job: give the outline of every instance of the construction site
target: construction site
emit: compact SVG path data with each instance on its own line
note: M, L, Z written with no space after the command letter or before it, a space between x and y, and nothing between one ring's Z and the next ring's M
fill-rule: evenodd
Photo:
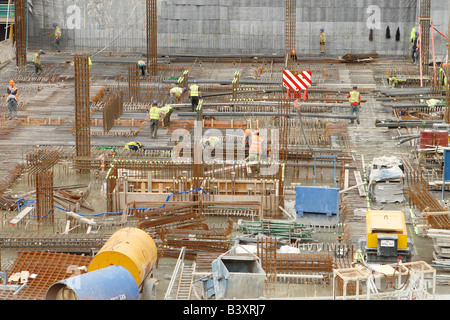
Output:
M450 300L450 107L449 63L450 6L447 0L364 1L136 0L8 0L0 2L0 52L0 72L5 98L0 105L0 300L287 300Z

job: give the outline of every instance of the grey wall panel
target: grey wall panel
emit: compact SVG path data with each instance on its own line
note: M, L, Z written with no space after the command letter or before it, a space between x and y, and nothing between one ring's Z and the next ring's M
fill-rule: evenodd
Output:
M268 55L284 53L285 1L281 0L158 0L158 52L163 55L186 54L257 54ZM326 49L327 54L335 56L347 53L366 53L375 51L382 55L402 55L408 53L410 29L416 24L418 0L297 0L297 23L296 38L298 54L317 54L319 50L319 31L321 27L325 28L328 41ZM48 0L34 2L34 13L29 18L29 47L33 49L40 48L53 50L52 39L47 34L54 22L60 23L63 30L63 50L73 52L84 50L93 54L106 48L111 51L146 52L146 37L145 0ZM432 21L441 32L448 33L449 0L432 0ZM75 29L69 22L71 15L69 8L78 7L80 14L79 24ZM436 51L441 54L446 48L444 38L435 32ZM374 41L369 41L369 33L370 27L374 28ZM395 41L396 28L400 28L401 41ZM390 27L391 39L385 39L386 26Z

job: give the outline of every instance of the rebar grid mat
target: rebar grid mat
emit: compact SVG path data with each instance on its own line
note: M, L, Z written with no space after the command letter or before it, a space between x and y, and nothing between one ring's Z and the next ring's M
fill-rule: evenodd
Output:
M158 237L162 228L162 227L178 229L182 228L187 229L202 228L207 231L209 228L205 221L206 217L202 213L201 209L195 202L194 204L180 205L175 205L167 208L152 210L146 210L142 213L136 212L135 215L139 217L139 221L137 227L144 230L154 238Z
M38 150L30 152L26 154L26 172L33 175L43 171L49 170L56 164L60 161L60 157L59 152L55 150L48 152L43 151L38 149Z
M228 225L227 230L221 231L216 231L200 229L181 228L179 229L162 227L159 232L159 237L161 241L158 248L158 257L173 257L179 255L180 250L185 246L187 255L186 260L196 256L200 252L224 253L229 250L231 243L230 236L233 230L233 220L227 219Z
M299 248L301 253L306 253L308 252L317 254L322 253L329 255L331 259L332 264L332 268L346 268L351 266L353 262L353 255L356 249L353 245L349 245L341 243L301 243L297 242L293 245L298 248ZM328 255L327 257L324 259L328 259Z
M114 121L118 119L122 116L123 112L123 108L124 102L123 103L124 96L124 92L120 90L111 92L110 90L107 94L104 99L105 103L103 110L103 127L104 133L108 133L114 125ZM92 131L91 134L92 137Z
M277 268L277 246L278 240L274 237L257 237L257 250L256 255L261 259L261 263L262 267L266 273L266 282L270 283L274 283L276 280L276 276L278 271Z
M403 159L407 184L407 188L403 191L408 196L410 207L412 205L421 211L426 217L428 225L435 229L450 229L450 219L449 215L432 215L426 213L433 213L448 212L430 192L429 189L429 185L421 169L415 170L407 159Z
M130 90L130 86L128 82L128 76L125 82L118 82L114 85L109 85L107 89L109 91L121 90L124 91L124 102L135 103L139 102L141 103L150 105L154 100L157 100L159 105L164 105L168 100L168 94L171 87L170 85L160 82L142 83L140 79L141 84L140 86L139 93L134 93L139 95L139 100L135 100L133 97L133 94ZM102 105L101 101L95 104L96 107L101 107Z
M77 268L82 267L87 267L91 261L92 257L80 255L46 252L19 252L18 256L15 261L11 269L9 274L21 273L23 271L28 271L30 275L36 274L36 278L27 278L27 285L14 297L14 291L0 290L0 300L43 300L47 290L50 286L59 281L66 279L75 274L84 273ZM22 284L14 282L8 284Z
M76 128L75 126L77 156L90 156L90 146L91 142L90 137L90 99L89 76L88 56L74 55L75 67L75 112Z
M27 60L27 23L28 25L27 16L27 9L26 0L15 0L14 2L15 24L14 29L15 27L16 57L16 61L19 72L23 72L26 70Z
M149 69L149 74L153 75L153 76L157 75L158 68L157 67L157 44L158 40L157 31L157 0L146 0L146 15L147 37L147 65Z
M110 238L111 234L101 233L103 234L61 234L63 233L55 234L18 233L17 231L11 233L0 233L0 249L7 249L25 251L43 251L81 253L88 253L92 251L92 249L100 249L104 244ZM60 222L66 225L66 219Z

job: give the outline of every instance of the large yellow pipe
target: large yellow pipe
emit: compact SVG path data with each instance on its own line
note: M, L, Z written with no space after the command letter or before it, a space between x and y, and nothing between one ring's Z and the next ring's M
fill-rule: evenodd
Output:
M115 232L94 257L88 267L88 272L94 271L103 268L113 265L119 265L127 269L135 279L138 286L140 286L148 274L153 268L157 259L157 249L154 240L145 232L140 229L134 228L124 228Z

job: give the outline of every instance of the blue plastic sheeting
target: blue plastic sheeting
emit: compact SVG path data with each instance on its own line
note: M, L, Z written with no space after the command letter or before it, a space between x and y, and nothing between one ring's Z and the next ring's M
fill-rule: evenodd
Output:
M55 300L55 298L60 289L64 288L65 290L69 289L74 292L79 300L139 300L139 289L134 278L126 268L118 265L113 265L108 267L65 279L56 283L49 287L46 294L46 300Z
M335 188L314 187L304 186L298 186L296 189L296 200L295 207L296 211L299 216L304 216L305 213L310 214L325 214L329 217L334 216L338 216L339 212L339 189Z

